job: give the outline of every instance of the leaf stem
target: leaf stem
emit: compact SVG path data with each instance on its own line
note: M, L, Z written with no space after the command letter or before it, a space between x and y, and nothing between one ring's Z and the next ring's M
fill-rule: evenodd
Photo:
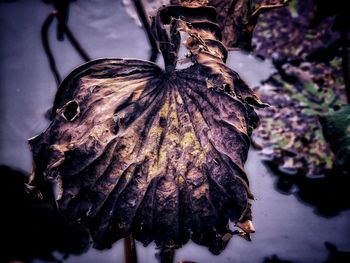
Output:
M124 238L124 249L125 259L125 263L137 263L137 259L136 246L134 238L131 235Z

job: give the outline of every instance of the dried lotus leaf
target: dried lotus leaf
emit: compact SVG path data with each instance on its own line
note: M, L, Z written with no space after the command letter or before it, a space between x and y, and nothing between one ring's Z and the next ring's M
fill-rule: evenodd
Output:
M70 220L79 221L90 230L95 244L99 248L108 248L118 239L131 235L146 245L154 240L157 246L168 248L180 247L190 239L199 244L207 246L213 254L219 254L225 247L232 233L228 226L229 220L237 222L251 218L248 201L253 198L244 169L250 142L249 136L258 119L251 105L262 106L258 98L238 76L239 75L224 65L226 50L216 37L213 12L212 8L190 8L173 6L161 9L153 21L153 29L166 61L166 70L162 70L156 64L146 61L127 59L103 59L92 61L74 70L62 83L57 93L52 113L52 121L47 130L30 141L35 165L33 183L43 180L54 180L60 182L59 208ZM179 34L182 29L202 43L203 48L198 48L194 45L189 46L194 64L187 68L179 70L175 68L180 41Z

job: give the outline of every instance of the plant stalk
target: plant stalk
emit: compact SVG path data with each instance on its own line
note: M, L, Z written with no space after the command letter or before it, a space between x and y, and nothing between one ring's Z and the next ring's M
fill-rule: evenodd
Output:
M163 248L162 248L160 252L160 257L161 263L173 263L175 255L175 249Z
M136 246L134 238L131 235L124 238L124 249L125 259L125 263L137 263L137 259Z

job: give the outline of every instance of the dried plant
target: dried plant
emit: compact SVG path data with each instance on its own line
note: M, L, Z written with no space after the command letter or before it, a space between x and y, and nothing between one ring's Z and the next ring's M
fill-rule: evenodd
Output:
M90 230L95 244L98 248L109 248L116 240L131 235L146 245L154 240L158 247L169 249L180 247L190 239L199 244L207 246L213 254L220 254L234 233L228 226L229 219L244 231L238 233L249 240L253 230L249 199L253 199L244 169L250 142L249 136L259 120L252 106L265 107L236 73L225 65L227 50L222 42L222 35L215 9L201 4L188 6L185 0L181 3L160 8L152 21L152 30L165 60L165 71L152 62L128 59L101 59L89 62L77 68L62 82L57 93L52 112L52 122L45 132L30 140L35 165L32 184L40 187L48 181L56 181L58 186L57 202L60 209L71 220L80 222ZM184 57L178 55L182 45L188 51ZM181 69L177 69L177 64L183 64ZM240 41L241 37L237 37L235 41Z

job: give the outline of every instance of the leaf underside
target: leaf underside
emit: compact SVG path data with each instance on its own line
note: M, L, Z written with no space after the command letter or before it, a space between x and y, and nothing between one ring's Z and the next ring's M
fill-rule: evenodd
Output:
M190 23L178 20L176 24L169 20L175 29L184 30L195 39L187 43L187 48L192 52L195 63L187 69L164 71L151 62L127 59L101 59L90 62L74 70L62 83L56 96L51 124L45 132L30 140L34 162L34 183L42 179L56 181L58 186L58 203L61 210L70 220L79 221L89 229L97 248L109 248L116 240L131 235L146 245L155 240L156 245L165 248L178 248L190 239L199 244L207 246L213 254L219 254L224 248L232 234L228 224L229 220L237 222L246 216L249 208L248 200L254 198L249 190L247 177L243 169L250 143L249 136L258 119L251 105L259 105L259 100L242 80L219 60L225 60L225 50L218 40L200 38L210 36L214 38L218 34L203 32L217 28L211 21L205 27L198 17ZM158 38L163 36L164 27L157 25L164 22L158 19L156 22ZM164 10L165 15L179 10L172 7ZM204 53L195 46L198 40L205 49ZM161 49L174 48L165 41ZM179 8L180 12L186 13L189 9ZM172 63L172 52L167 59Z

